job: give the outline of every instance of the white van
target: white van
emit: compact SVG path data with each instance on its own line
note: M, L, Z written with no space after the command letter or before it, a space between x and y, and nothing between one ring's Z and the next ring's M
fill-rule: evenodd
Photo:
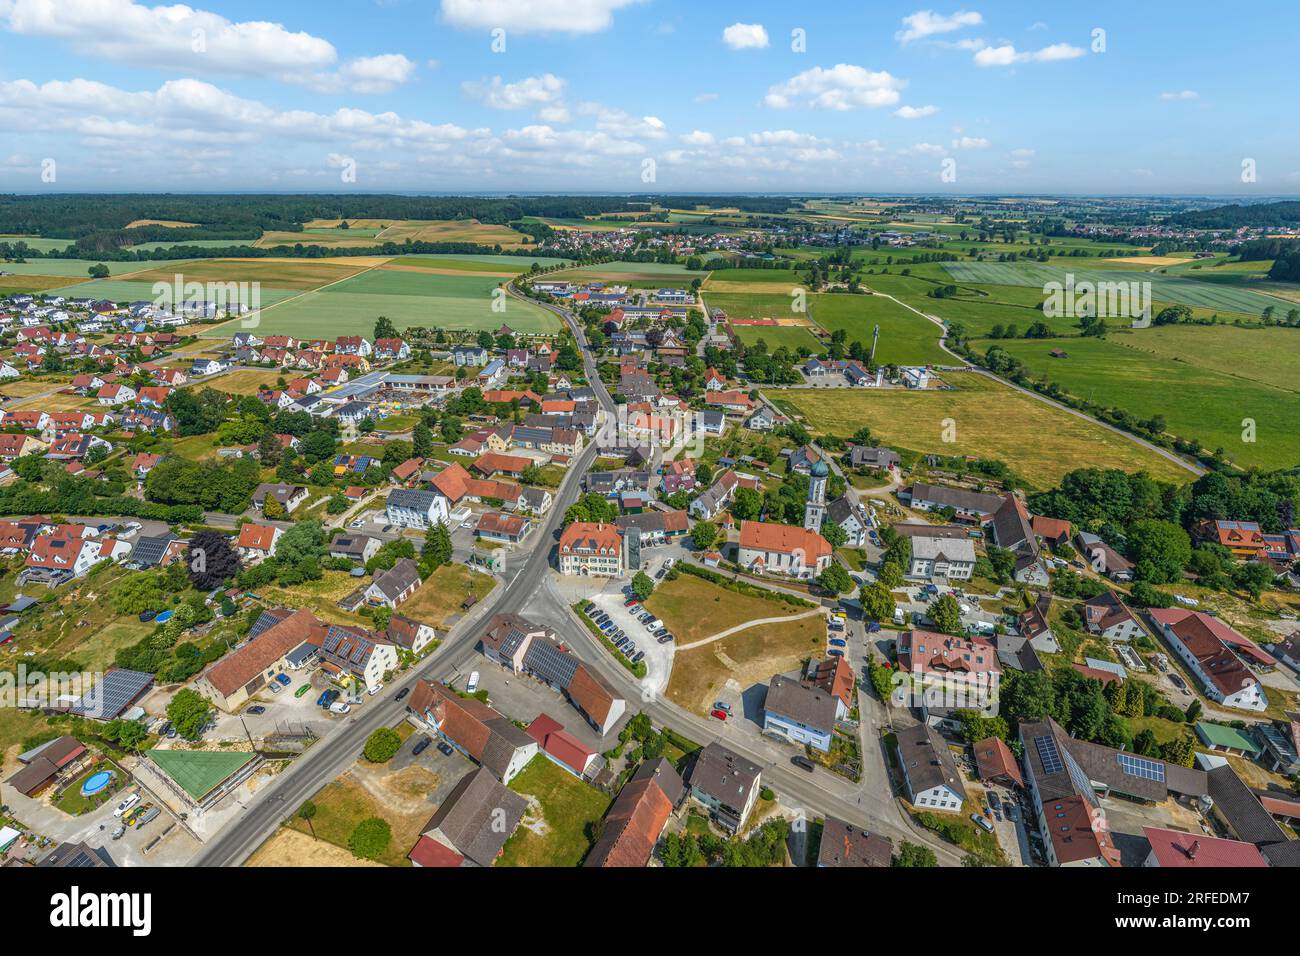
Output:
M120 817L140 803L141 799L140 794L134 794L129 797L118 804L114 810L114 816Z

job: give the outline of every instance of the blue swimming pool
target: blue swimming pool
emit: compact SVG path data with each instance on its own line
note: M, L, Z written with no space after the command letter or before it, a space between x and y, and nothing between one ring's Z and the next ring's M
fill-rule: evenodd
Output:
M81 796L90 796L100 792L107 787L113 776L113 771L101 771L94 774L85 781L81 788Z

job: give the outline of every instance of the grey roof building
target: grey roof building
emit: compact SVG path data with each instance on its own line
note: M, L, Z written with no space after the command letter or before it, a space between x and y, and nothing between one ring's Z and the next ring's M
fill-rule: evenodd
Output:
M481 767L460 781L431 818L424 831L425 836L454 849L470 863L484 867L491 866L522 819L527 803L524 798L502 786L487 767Z

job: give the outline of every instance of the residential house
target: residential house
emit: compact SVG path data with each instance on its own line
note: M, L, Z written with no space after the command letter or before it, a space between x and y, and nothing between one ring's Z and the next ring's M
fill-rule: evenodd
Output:
M626 572L623 544L617 526L587 522L574 522L565 527L561 535L558 550L560 572L566 575L615 577Z
M304 645L320 647L328 627L308 610L302 609L290 614L211 666L196 679L195 688L224 712L233 713L240 708L270 680L292 668L287 660L292 653Z
M1103 574L1117 582L1127 582L1132 580L1134 575L1134 565L1093 533L1081 531L1075 536L1079 551L1097 573Z
M287 512L291 512L309 498L309 490L304 486L291 485L286 483L261 483L255 489L252 498L255 509L265 512L265 500L269 497L273 499Z
M331 558L351 560L360 564L364 564L370 560L379 549L381 545L380 539L368 535L346 532L333 538L329 544L329 553Z
M1264 711L1269 703L1261 682L1240 660L1236 653L1248 654L1261 663L1268 665L1277 662L1218 619L1207 614L1184 608L1151 608L1148 612L1156 628L1196 677L1210 699L1225 706L1254 711Z
M967 797L961 773L952 754L943 738L928 724L923 723L895 729L897 755L902 770L908 801L921 810L934 810L951 813L959 813Z
M1088 633L1100 636L1113 641L1129 641L1137 639L1145 635L1145 631L1135 616L1116 593L1108 590L1102 594L1086 600L1081 608L1084 621L1084 628Z
M661 776L634 776L622 788L607 812L598 838L583 863L587 867L643 867L648 864L656 844L674 809L674 805L668 791L677 792L681 787L680 778L665 760L656 763Z
M395 609L411 596L421 584L417 563L411 558L400 558L392 568L377 574L365 592L365 601L372 606L382 606Z
M939 511L952 510L955 520L967 523L980 523L994 514L1003 505L1003 499L998 496L957 488L922 483L918 482L900 492L899 498L914 509L922 511Z
M764 732L781 736L794 743L807 745L824 753L829 753L837 715L837 698L823 688L781 675L776 675L770 681L764 706Z
M386 514L388 522L399 527L427 530L437 523L448 524L450 520L446 497L432 491L408 489L397 489L390 492L386 500Z
M274 555L279 539L283 533L281 528L269 525L261 525L249 522L241 526L236 545L238 551L246 561L257 562Z
M690 795L708 809L714 821L733 834L743 827L751 812L761 788L761 768L715 741L707 744L699 751L688 781Z
M931 537L920 535L911 538L911 559L907 577L918 579L970 580L973 576L976 558L974 544L968 537L956 538Z
M506 842L518 827L528 805L525 798L504 787L488 769L482 767L461 779L443 801L429 821L409 857L415 867L491 866L500 855Z
M436 638L436 630L431 626L400 614L395 613L390 616L386 634L388 641L403 650L412 654L418 654Z
M823 824L817 867L863 867L886 868L892 866L893 844L889 839L878 834L873 834L833 816L827 815Z
M1142 866L1148 867L1221 869L1228 868L1269 867L1269 862L1255 845L1247 842L1145 825L1142 830L1152 848Z

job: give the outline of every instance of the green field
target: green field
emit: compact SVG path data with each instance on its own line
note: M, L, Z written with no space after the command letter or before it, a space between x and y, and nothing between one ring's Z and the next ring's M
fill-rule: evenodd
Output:
M137 301L153 301L156 297L153 282L144 281L105 279L79 283L50 290L51 294L102 299L120 303L127 303ZM298 294L296 290L273 289L261 285L259 292L262 307Z
M402 256L391 260L391 265L472 272L503 272L520 273L528 271L534 262L545 267L561 264L567 260L542 256L536 257L482 254L446 254L435 256Z
M22 275L65 276L72 278L89 278L88 270L97 264L96 260L40 258L21 263L0 261L0 271ZM175 260L158 260L143 262L104 262L111 276L117 276L172 266L193 260L179 259Z
M63 251L75 241L73 239L63 238L49 238L15 235L0 235L0 243L7 243L14 245L20 242L24 243L29 250L42 252Z
M1114 467L1129 471L1146 470L1157 478L1187 480L1192 473L1117 433L1013 390L991 378L973 373L944 373L944 380L955 387L947 390L857 389L773 390L766 393L778 406L803 416L814 431L848 438L865 424L882 444L928 453L1001 459L1033 486L1044 489L1057 483L1063 474L1081 466Z
M770 284L780 284L793 288L802 284L797 273L790 269L764 268L725 268L715 270L711 273L705 287L705 291L719 283Z
M1143 418L1162 416L1169 432L1198 441L1208 449L1223 448L1226 455L1238 464L1287 469L1300 463L1300 385L1282 385L1288 369L1295 369L1296 346L1285 337L1300 335L1294 330L1250 330L1190 327L1153 329L1096 339L1000 342L1036 375L1044 375L1075 396L1109 406L1123 408ZM1256 440L1252 443L1242 441L1244 418L1256 422ZM1052 349L1064 349L1069 358L1057 359L1048 355ZM1223 362L1214 362L1222 346Z
M1050 266L1022 263L957 262L944 264L945 269L957 282L1036 287L1042 288L1049 282L1064 283L1067 274L1073 274L1076 283L1086 280L1094 282L1150 282L1152 298L1159 300L1209 309L1257 315L1269 306L1285 307L1278 299L1252 291L1214 283L1205 283L1175 275L1138 271Z
M849 342L858 341L869 347L875 325L880 327L880 336L875 358L878 364L942 364L953 359L939 347L940 330L934 323L892 300L878 296L835 293L824 293L810 296L811 317L823 328L832 333L841 329L846 331Z
M553 274L553 277L559 277L584 280L597 280L605 279L616 281L623 277L627 278L644 277L660 277L688 282L693 278L706 276L707 272L694 272L686 269L684 265L668 263L614 261L595 265L579 267Z
M502 280L490 276L452 275L372 269L318 291L309 292L263 310L259 333L330 338L372 330L377 317L386 315L400 330L411 326L494 330L504 323L521 332L552 331L559 321L550 313L533 304L504 297L505 311L493 311L493 292ZM240 326L236 321L209 329L203 334L215 337L230 337Z

